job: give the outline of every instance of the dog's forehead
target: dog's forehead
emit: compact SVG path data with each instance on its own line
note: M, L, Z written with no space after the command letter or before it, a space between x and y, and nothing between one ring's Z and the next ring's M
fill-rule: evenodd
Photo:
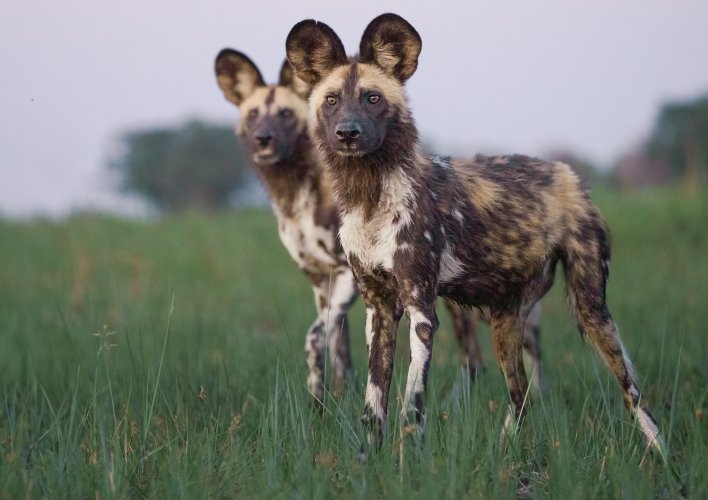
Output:
M247 112L255 108L265 107L265 103L268 97L271 92L272 87L259 87L247 98L241 103L240 108L242 112Z
M318 94L325 94L330 92L341 91L345 86L347 77L350 71L350 65L344 65L335 69L327 75L317 87L316 90Z
M260 87L240 105L242 113L247 113L253 109L258 109L262 113L272 113L278 110L286 108L292 109L298 118L305 120L307 119L307 102L289 88L281 86L272 85L265 87Z
M301 112L305 118L307 115L307 102L301 97L289 88L281 86L276 86L271 107L274 110L288 108L292 109L299 117Z
M366 90L375 90L382 93L385 99L396 104L403 106L405 99L404 87L399 81L376 65L359 63L357 66L357 89Z

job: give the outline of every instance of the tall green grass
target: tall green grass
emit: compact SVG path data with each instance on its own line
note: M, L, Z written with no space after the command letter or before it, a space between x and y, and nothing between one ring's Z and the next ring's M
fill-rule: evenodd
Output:
M669 469L654 455L646 455L642 437L624 410L616 382L575 330L565 304L561 274L544 304L542 341L549 385L548 396L533 395L534 404L520 433L502 445L498 438L508 401L503 380L493 361L486 327L480 333L488 368L473 386L461 374L454 340L445 314L436 342L427 403L427 433L422 447L401 434L398 416L407 367L408 345L405 324L400 332L387 435L382 451L361 462L358 451L364 434L359 422L366 369L361 302L351 311L355 379L341 400L328 398L324 412L314 411L305 387L304 333L315 315L310 288L278 242L274 221L267 212L250 211L211 216L188 214L148 223L84 215L64 221L0 222L0 498L37 497L218 497L356 498L383 497L508 498L517 495L537 498L676 497L680 486ZM708 196L684 200L679 192L650 192L628 195L602 191L594 196L613 229L614 255L607 297L625 343L645 383L644 390L670 447L670 462L692 497L708 495L708 418L702 414L708 404Z

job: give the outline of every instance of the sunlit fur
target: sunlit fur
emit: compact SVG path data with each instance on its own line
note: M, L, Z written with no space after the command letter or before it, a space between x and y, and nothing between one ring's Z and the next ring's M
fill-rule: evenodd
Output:
M398 322L404 311L410 320L411 358L406 387L403 420L423 428L425 420L423 399L432 353L433 340L438 324L434 306L437 296L485 311L490 320L495 353L509 390L515 421L520 422L528 407L527 379L523 365L524 327L531 311L551 286L558 261L564 269L572 311L579 328L617 377L627 404L650 444L663 451L658 429L643 399L605 300L605 288L609 273L610 244L607 225L568 165L522 156L477 156L467 159L424 155L420 148L417 131L402 85L414 72L421 46L420 37L406 21L391 13L374 18L363 34L358 58L341 57L341 41L325 24L304 20L292 29L285 44L297 74L311 71L299 54L303 47L319 43L337 50L319 66L311 99L311 135L331 178L342 218L340 238L366 303L369 368L363 420L383 438ZM353 150L361 152L358 156L341 153ZM373 102L367 96L377 94Z

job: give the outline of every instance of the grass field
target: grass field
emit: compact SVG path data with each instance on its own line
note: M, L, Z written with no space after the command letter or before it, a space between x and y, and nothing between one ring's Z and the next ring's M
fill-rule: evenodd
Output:
M407 332L400 330L387 440L382 451L362 463L356 459L363 433L359 423L366 366L361 301L352 310L352 332L355 381L341 401L329 399L323 416L312 410L305 386L304 333L315 315L308 285L278 242L273 217L265 212L251 211L209 216L189 214L148 223L85 215L62 222L0 222L0 498L210 497L341 498L509 498L518 495L537 498L676 498L680 485L657 456L646 456L642 438L623 408L617 384L576 331L565 305L561 272L544 304L543 344L550 394L537 398L521 431L503 447L497 441L508 399L502 377L493 360L487 328L480 335L488 368L472 387L461 376L453 337L442 307L428 394L428 428L424 447L413 446L399 436L397 395L403 390L408 357ZM613 231L614 255L607 297L627 348L645 382L644 389L670 449L670 462L693 498L708 497L708 349L708 195L686 200L677 191L630 194L601 192L594 195Z

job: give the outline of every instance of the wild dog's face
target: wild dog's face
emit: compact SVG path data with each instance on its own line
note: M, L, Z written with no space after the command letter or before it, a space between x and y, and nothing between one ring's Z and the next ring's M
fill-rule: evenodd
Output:
M288 58L300 78L314 87L310 100L312 132L321 147L342 156L363 156L377 151L393 137L402 120L409 120L403 84L415 71L422 44L419 35L405 20L394 14L385 14L373 20L365 30L360 46L360 56L356 59L348 60L340 39L327 25L310 20L299 23L290 31L286 44Z
M246 55L230 49L224 49L218 55L215 64L217 80L227 100L231 101L239 107L241 118L236 131L243 139L249 151L253 163L258 166L272 165L289 159L296 150L299 142L304 140L307 129L307 107L306 98L310 87L296 76L286 60L282 66L279 84L266 86L258 69Z

